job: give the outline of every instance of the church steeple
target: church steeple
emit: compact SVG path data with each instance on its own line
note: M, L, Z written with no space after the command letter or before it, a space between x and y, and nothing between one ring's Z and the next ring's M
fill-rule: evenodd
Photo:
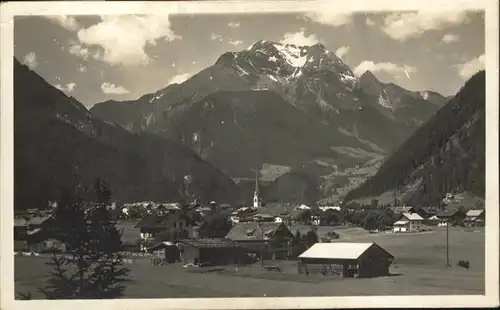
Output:
M259 193L259 185L258 181L259 173L257 169L256 171L255 184L255 188L253 200L253 207L255 208L259 208L262 206L262 202Z

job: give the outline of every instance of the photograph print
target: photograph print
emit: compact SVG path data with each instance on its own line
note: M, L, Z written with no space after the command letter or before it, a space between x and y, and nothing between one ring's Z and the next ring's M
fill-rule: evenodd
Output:
M438 8L370 10L368 0L364 11L335 10L333 2L315 1L320 9L288 10L274 2L256 2L248 11L218 1L209 13L195 2L164 3L164 11L116 13L71 10L71 4L61 5L58 14L34 13L28 4L10 3L31 13L12 16L12 54L2 52L2 65L13 62L12 97L12 113L13 268L14 300L122 299L371 296L487 296L488 257L498 258L498 243L487 249L487 215L498 216L497 205L488 198L486 162L497 161L486 156L486 149L498 145L486 143L486 125L494 115L485 112L498 101L487 101L487 58L488 34L486 2L478 0L478 8L448 5ZM107 3L104 7L126 7L126 3ZM12 254L2 246L3 257ZM491 296L498 304L498 291ZM489 271L498 275L498 265Z

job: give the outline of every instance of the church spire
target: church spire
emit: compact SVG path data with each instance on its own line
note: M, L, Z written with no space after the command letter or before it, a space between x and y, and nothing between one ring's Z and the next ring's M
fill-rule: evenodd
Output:
M258 181L259 177L259 172L260 171L256 170L255 184L255 188L253 202L253 207L256 208L260 208L262 202L259 193L259 185Z

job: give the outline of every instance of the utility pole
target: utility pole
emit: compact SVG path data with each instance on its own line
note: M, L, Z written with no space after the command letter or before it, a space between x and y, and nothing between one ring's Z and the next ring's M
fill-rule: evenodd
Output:
M446 226L446 259L447 267L450 267L449 254L449 221L447 221Z
M264 268L264 250L265 246L266 245L262 246L261 253L261 268ZM260 230L262 242L263 240L265 245L264 236L264 231L263 233L262 229L260 225L260 222L257 222L258 229Z
M79 178L78 167L76 164L74 167L75 182L75 186L76 202L79 203L80 198L80 194L79 187L80 189Z

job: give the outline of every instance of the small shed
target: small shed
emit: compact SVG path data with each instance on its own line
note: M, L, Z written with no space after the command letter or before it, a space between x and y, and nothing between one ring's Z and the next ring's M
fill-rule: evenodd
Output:
M174 263L180 261L179 251L177 247L174 242L168 241L159 241L155 240L152 245L147 248L147 253L153 253L154 256L163 260L168 263Z
M298 274L319 274L336 276L341 277L369 277L386 276L390 274L389 268L395 258L384 249L375 243L355 243L334 242L330 243L317 243L300 255L298 263Z
M209 265L213 266L218 265L222 265L237 264L241 262L246 252L236 243L230 240L224 239L187 239L178 241L178 246L182 263L187 264L191 263L195 265Z

